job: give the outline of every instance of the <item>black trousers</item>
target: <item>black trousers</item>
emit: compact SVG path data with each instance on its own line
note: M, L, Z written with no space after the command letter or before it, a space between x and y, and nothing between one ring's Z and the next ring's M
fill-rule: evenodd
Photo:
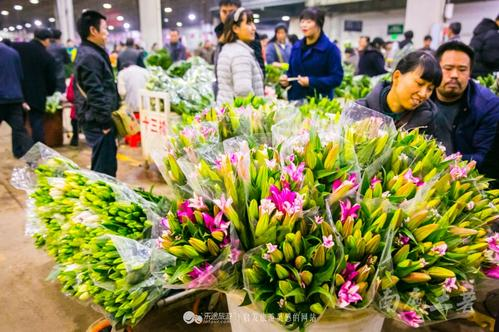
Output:
M31 110L27 113L32 131L32 138L35 143L38 142L44 142L44 127L43 123L44 112L40 110L38 110L31 108Z
M20 103L14 104L0 104L0 124L4 121L11 127L12 131L12 149L13 155L17 158L21 157L30 149L33 144L32 140L29 136L24 125L24 120L22 107Z
M101 129L95 128L85 128L83 131L87 142L92 148L92 152L91 169L94 171L106 174L115 177L117 170L117 157L116 132L113 127L108 134L104 134Z

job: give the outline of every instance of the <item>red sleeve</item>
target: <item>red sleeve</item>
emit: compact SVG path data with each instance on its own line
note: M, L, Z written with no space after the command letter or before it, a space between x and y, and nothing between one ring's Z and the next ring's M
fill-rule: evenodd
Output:
M70 81L67 89L66 96L67 100L71 103L74 103L74 75L72 75L70 79Z

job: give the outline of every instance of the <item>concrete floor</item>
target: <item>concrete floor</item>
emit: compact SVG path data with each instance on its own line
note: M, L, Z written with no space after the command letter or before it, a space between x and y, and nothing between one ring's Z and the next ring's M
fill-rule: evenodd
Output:
M35 249L32 239L24 235L25 205L25 193L12 187L9 182L12 169L17 166L23 166L22 162L13 158L11 152L10 128L4 123L0 128L0 202L0 290L0 332L7 331L26 332L35 330L40 331L85 331L90 324L102 316L92 308L84 306L74 300L63 295L59 290L59 284L45 280L54 264L52 260L45 252ZM134 330L139 332L152 331L177 331L181 330L204 331L230 331L230 324L186 324L183 319L183 313L192 309L197 294L171 305L154 308L151 312ZM154 184L156 193L166 193L167 189L160 176L154 169L146 170L141 159L141 149L120 146L118 179L130 184L148 188ZM63 147L56 150L76 162L82 167L88 167L90 160L90 150L81 143L81 148ZM199 307L199 312L226 312L227 308L224 297L221 296L216 307L209 311L207 307L209 298L203 298ZM480 331L480 329L467 322L457 323L452 331ZM384 325L384 331L398 331L403 328L388 321ZM448 331L451 329L443 328L439 331Z

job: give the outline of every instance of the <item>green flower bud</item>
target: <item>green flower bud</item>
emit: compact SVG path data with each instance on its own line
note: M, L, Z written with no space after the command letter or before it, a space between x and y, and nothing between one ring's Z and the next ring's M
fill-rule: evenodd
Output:
M315 303L310 306L310 310L314 313L318 315L320 315L322 314L324 310L323 306L319 303Z
M284 255L286 262L290 262L294 260L295 257L292 245L289 243L284 241L283 248Z
M278 264L276 264L275 267L276 273L279 279L287 279L289 277L289 273L282 265Z
M304 267L307 262L306 258L303 256L297 256L295 259L295 267L299 270L300 270Z

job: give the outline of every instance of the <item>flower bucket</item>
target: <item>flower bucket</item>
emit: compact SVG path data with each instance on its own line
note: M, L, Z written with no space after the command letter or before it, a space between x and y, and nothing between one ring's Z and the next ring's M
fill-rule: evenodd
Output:
M310 326L310 331L339 332L378 332L382 330L384 320L384 316L370 309L356 311L336 310L327 310L323 316L317 322ZM231 319L231 326L233 331L243 332L279 332L286 330L267 318L268 316L259 311L255 305L240 306L244 298L244 293L240 292L231 292L226 294L228 307Z
M44 113L43 117L44 135L44 142L47 146L52 147L59 147L63 145L63 127L62 110L58 110L53 114Z

